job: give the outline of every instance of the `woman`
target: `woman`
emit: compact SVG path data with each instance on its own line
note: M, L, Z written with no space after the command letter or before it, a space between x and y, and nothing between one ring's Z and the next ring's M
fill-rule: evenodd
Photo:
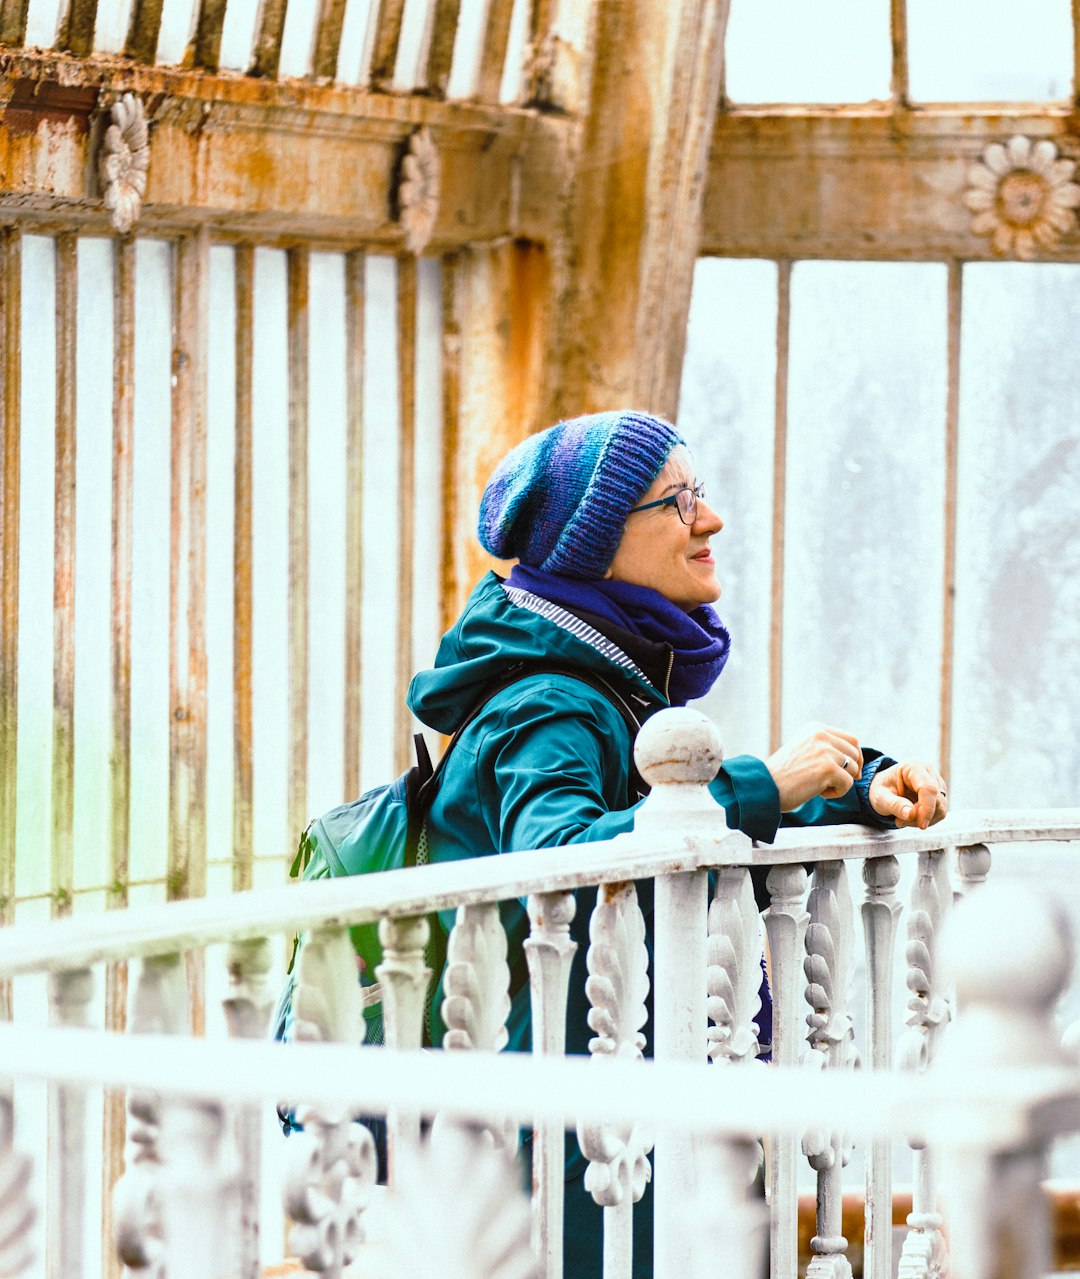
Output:
M506 581L490 573L475 589L458 621L442 640L434 668L416 675L408 702L420 721L451 734L497 680L518 663L542 663L598 675L621 693L642 721L657 710L705 695L728 659L729 635L711 606L722 593L709 543L724 523L706 500L684 441L672 425L642 412L624 411L586 416L559 424L519 445L500 464L482 495L479 540L497 558L518 560ZM491 698L462 734L448 763L426 824L431 861L607 839L633 826L630 735L622 716L605 693L568 674L537 673L514 682ZM763 760L746 755L727 760L709 789L726 811L729 825L768 843L780 825L860 821L879 826L932 824L946 815L945 791L935 768L917 761L895 763L838 729L820 728ZM581 1187L585 1161L575 1148L568 1158L565 1274L573 1276L601 1271L601 1213ZM503 905L513 971L510 1047L529 1048L528 984L522 949L528 922L518 902ZM592 901L579 894L566 1050L587 1052L584 956ZM651 1275L651 1211L644 1203L635 1215L635 1277Z

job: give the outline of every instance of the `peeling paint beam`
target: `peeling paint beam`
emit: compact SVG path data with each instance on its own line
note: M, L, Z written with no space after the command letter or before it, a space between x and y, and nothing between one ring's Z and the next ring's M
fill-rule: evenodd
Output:
M84 58L92 52L98 0L69 0L69 4L56 41L56 48Z
M462 494L457 478L460 453L462 380L461 375L461 329L458 316L458 301L460 258L459 254L448 254L442 259L442 340L441 344L443 439L442 505L443 521L440 574L442 610L440 631L449 630L459 610L456 574L456 540L463 525Z
M321 0L316 32L312 71L313 76L318 79L334 80L337 75L337 66L345 14L346 0Z
M891 0L890 16L891 28L891 95L894 108L906 108L909 101L908 49L907 36L907 0Z
M260 8L260 19L250 74L274 79L278 73L287 7L287 0L262 0Z
M200 0L200 4L193 47L193 62L195 67L211 71L218 71L222 36L227 0Z
M163 0L134 0L124 53L137 63L151 65L155 63L162 18Z
M487 23L475 96L479 101L495 103L499 98L508 44L513 6L513 0L492 0L488 10Z
M16 47L24 44L26 31L29 6L29 0L0 0L0 43Z
M1071 13L1073 40L1073 100L1074 104L1080 103L1080 0L1071 0Z
M393 80L406 0L379 0L371 64L370 83L373 88L379 89L388 87Z
M344 794L351 797L360 793L361 759L361 688L363 664L361 618L363 591L363 510L365 254L361 249L345 255L346 313L346 539L345 624Z
M415 508L415 417L417 314L417 264L412 254L398 258L397 287L397 337L400 451L399 466L399 489L404 501ZM397 769L408 767L412 735L411 716L406 706L406 696L412 672L413 651L414 531L416 520L402 518L399 522L398 608L397 617L398 635L395 703L398 709L397 740Z
M234 257L235 337L234 576L233 627L233 712L234 720L233 781L232 884L234 891L248 890L253 884L253 637L253 336L254 314L254 252L250 244L239 244Z
M425 71L423 77L424 88L433 96L444 97L449 79L461 4L461 0L436 0Z

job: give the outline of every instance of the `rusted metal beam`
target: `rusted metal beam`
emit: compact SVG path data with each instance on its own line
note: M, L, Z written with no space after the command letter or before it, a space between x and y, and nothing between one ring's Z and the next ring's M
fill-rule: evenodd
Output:
M399 419L399 445L398 490L403 503L415 511L415 497L417 290L416 258L405 254L397 260L397 340ZM400 518L398 528L399 564L398 568L396 704L397 712L396 753L397 767L402 770L408 766L412 733L411 720L405 701L413 666L413 596L415 576L414 551L414 518Z
M74 728L74 666L76 452L76 353L78 268L76 235L68 232L56 237L56 364L54 522L53 722L52 743L52 847L51 870L52 914L60 916L70 913L73 884Z
M193 58L194 66L213 72L219 68L220 52L227 0L200 0L200 4L193 47Z
M962 284L963 276L961 263L951 262L948 269L947 388L945 446L945 476L943 626L941 668L939 761L946 779L951 776L951 758L955 647L955 616L957 533L959 414L961 365Z
M1080 104L1080 0L1071 0L1071 11L1073 42L1073 65L1072 96L1074 105Z
M405 0L379 0L369 77L371 87L377 89L387 87L393 80L404 12Z
M788 397L790 332L791 262L782 260L778 265L774 423L770 630L769 669L769 739L771 753L779 748L782 738L783 685L783 621L785 565L787 441L788 435Z
M498 102L508 44L513 6L513 0L491 0L489 8L475 95L480 102Z
M461 0L436 0L426 66L423 75L423 85L429 93L440 98L444 96L449 79L461 4Z
M92 51L98 0L70 0L56 40L56 47L77 57L84 57Z
M299 833L307 823L309 660L309 613L308 446L309 390L309 252L299 247L288 253L288 401L289 457L288 585L290 755L287 812L290 831Z
M891 95L892 103L895 108L907 107L909 96L908 52L907 29L907 0L890 0L891 48Z
M345 14L346 0L321 0L317 23L312 72L316 78L333 80L337 73L337 66Z
M28 18L29 0L0 0L0 43L17 48L24 43Z
M235 324L235 429L234 504L233 694L234 732L233 773L233 854L232 885L235 892L252 887L254 846L253 823L253 480L253 336L254 314L254 253L250 244L237 245L234 256Z
M361 250L346 254L346 498L345 665L344 746L344 795L353 796L360 794L361 750L361 686L363 665L361 615L363 592L363 491L365 312L365 256Z
M261 0L259 15L259 26L256 37L250 74L270 78L276 77L280 63L281 47L286 16L287 0Z
M137 63L154 65L160 33L164 0L133 0L129 27L124 52Z
M443 257L442 265L442 305L441 378L443 433L442 509L443 523L440 575L442 608L442 631L450 629L464 602L463 584L457 581L457 541L462 522L461 504L462 498L457 475L457 463L460 453L461 391L461 331L458 312L459 258L454 254Z

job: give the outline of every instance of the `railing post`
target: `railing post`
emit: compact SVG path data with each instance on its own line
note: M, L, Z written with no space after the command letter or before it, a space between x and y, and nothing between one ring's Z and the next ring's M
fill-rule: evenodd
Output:
M425 916L399 918L384 917L379 924L379 940L383 951L382 960L375 970L375 976L382 989L384 1040L388 1047L400 1049L420 1049L423 1038L424 1002L431 971L425 963L425 950L430 934L430 926ZM400 1114L387 1115L388 1178L393 1185L397 1148L400 1142L419 1141L420 1113Z
M714 840L716 861L738 860L724 854L747 848L746 837L728 832L724 813L706 788L719 770L723 755L715 726L703 715L688 708L662 710L649 720L639 734L634 752L640 772L653 790L636 815L634 832L671 846L682 842L688 849ZM654 919L655 1058L659 1061L706 1061L708 1040L706 1006L707 870L693 870L656 877ZM679 1209L694 1195L698 1182L693 1133L667 1129L656 1135L654 1209L654 1272L656 1279L684 1279L692 1270L695 1253L706 1244L703 1222L696 1233L682 1228Z
M1072 938L1063 906L1050 897L1014 884L989 886L958 906L947 931L942 960L956 980L957 1019L930 1073L945 1078L1009 1078L1009 1072L1043 1067L1049 1076L1044 1092L1021 1086L993 1099L996 1118L1008 1117L1010 1136L1003 1144L981 1142L968 1131L953 1137L949 1131L955 1105L940 1115L937 1126L942 1153L942 1177L953 1279L988 1279L1007 1274L1010 1279L1039 1279L1051 1270L1049 1204L1041 1189L1049 1141L1075 1123L1076 1093L1071 1073L1065 1079L1064 1113L1054 1102L1052 1068L1066 1064L1057 1040L1053 1011L1073 968Z
M990 871L992 858L990 850L986 845L979 843L958 848L956 860L959 883L953 898L957 899L967 896L973 891L985 884Z
M78 1279L84 1272L83 1237L83 1212L86 1196L86 1092L82 1086L54 1085L49 1088L50 1136L48 1165L49 1203L48 1271L65 1279ZM49 982L49 1002L52 1022L57 1025L86 1027L88 1007L93 994L94 976L89 968L50 973Z
M524 945L529 970L533 1053L538 1055L561 1056L565 1053L567 1000L571 967L577 946L568 931L576 910L575 896L567 891L531 895L527 900L531 931ZM545 1120L535 1123L533 1139L533 1247L542 1265L543 1279L562 1279L562 1244L564 1213L564 1185L565 1131L562 1122Z
M782 1066L796 1066L800 1058L799 1014L802 1003L800 985L805 932L809 917L805 905L808 876L802 864L776 865L768 873L766 885L771 897L765 920L769 945L773 1002L773 1063ZM797 1138L792 1134L770 1136L768 1161L771 1208L770 1247L770 1273L773 1279L794 1279L798 1266L798 1239Z

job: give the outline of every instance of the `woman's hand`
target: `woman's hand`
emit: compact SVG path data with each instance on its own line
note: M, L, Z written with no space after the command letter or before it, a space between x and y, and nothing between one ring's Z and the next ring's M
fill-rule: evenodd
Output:
M821 725L809 727L800 738L783 746L765 761L779 792L781 812L787 812L818 796L828 799L838 798L847 792L862 772L863 758L857 738L836 728Z
M868 796L871 805L878 814L895 817L897 827L918 827L924 830L943 819L948 811L947 794L943 779L931 764L917 760L908 760L877 771L870 785Z

